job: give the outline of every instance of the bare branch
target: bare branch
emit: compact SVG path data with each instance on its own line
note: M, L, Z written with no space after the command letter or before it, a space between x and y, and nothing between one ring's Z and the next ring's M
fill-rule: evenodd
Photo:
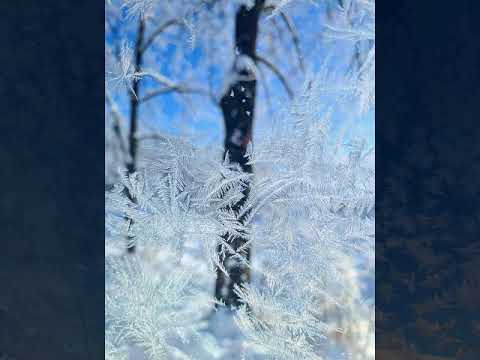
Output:
M271 20L275 29L277 33L277 36L280 41L283 41L284 36L282 31L275 17L274 16Z
M110 93L106 89L105 91L105 98L108 106L110 107L112 116L113 116L114 122L113 129L118 139L122 153L125 154L127 153L126 145L125 145L123 137L122 138L120 123L124 120L117 106L111 97Z
M262 86L264 90L266 98L267 105L270 111L271 113L273 109L270 98L270 93L263 70L261 67L258 67L260 77Z
M190 94L209 95L209 92L207 90L198 88L192 88L182 85L176 84L171 85L163 87L159 89L154 90L144 96L140 100L142 103L147 101L158 96L174 92L181 94Z
M155 71L151 70L147 70L141 75L150 77L161 85L163 86L158 89L152 91L141 98L138 102L145 102L157 96L173 92L180 94L194 94L208 96L215 105L218 105L218 102L213 96L209 90L199 87L190 86L183 84L177 83L165 76Z
M291 35L297 56L300 68L303 74L305 73L305 69L303 57L300 46L300 42L298 34L295 27L293 23L290 19L285 12L278 8L274 5L268 5L264 7L264 11L268 14L268 18L275 19L275 18L271 16L278 12L280 15L288 30Z
M146 140L157 140L165 142L166 141L166 137L160 134L155 133L152 133L148 134L144 134L137 137L137 140L141 141Z
M155 30L152 33L149 37L145 42L141 48L141 52L145 52L148 48L153 42L157 36L161 34L170 27L176 25L180 26L184 26L184 22L180 19L172 19L162 24Z
M282 11L280 11L280 14L288 29L292 37L292 41L294 45L298 60L300 68L303 73L305 73L305 68L303 58L300 47L300 43L299 38L294 25L293 23L286 14Z
M284 87L290 99L293 99L294 94L287 81L285 77L275 65L266 59L258 55L255 55L255 59L259 62L262 63L268 67L278 78Z

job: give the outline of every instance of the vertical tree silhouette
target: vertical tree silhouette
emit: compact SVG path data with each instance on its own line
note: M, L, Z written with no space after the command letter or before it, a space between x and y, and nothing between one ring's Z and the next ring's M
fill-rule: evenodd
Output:
M129 158L127 162L127 170L129 174L135 173L137 166L137 155L138 141L136 137L138 125L139 99L139 81L133 81L132 90L130 93L130 120L128 138L128 144ZM140 17L138 21L138 26L137 35L135 43L134 56L135 73L140 73L141 71L143 56L143 49L145 25L142 17ZM132 243L131 239L127 239L127 252L135 252L135 247ZM131 201L135 203L135 199L131 195L128 189L125 188L126 194ZM129 219L130 227L134 222L130 219Z
M248 173L252 173L252 166L247 163L246 152L247 146L252 137L252 129L255 109L256 81L251 64L257 58L255 53L260 14L264 5L264 0L256 0L254 6L250 8L242 5L237 12L235 28L235 50L237 55L233 67L233 73L234 79L222 97L220 103L224 119L225 129L225 153L229 158L231 162L239 164L242 170ZM227 305L239 306L239 300L234 291L234 286L250 282L250 272L246 265L237 260L232 254L225 254L222 259L229 275L229 279L221 270L217 269L217 276L215 292L216 298L222 301ZM237 236L232 240L232 249L237 250L246 244L246 238ZM234 206L233 210L238 211L249 195L249 187L244 190L245 197ZM250 260L250 247L244 248L246 260ZM247 213L239 220L244 221Z

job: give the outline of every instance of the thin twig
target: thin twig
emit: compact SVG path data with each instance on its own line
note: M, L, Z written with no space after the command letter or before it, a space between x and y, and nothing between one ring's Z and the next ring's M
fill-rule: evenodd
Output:
M268 107L271 113L273 112L273 109L270 98L270 93L263 70L261 67L258 67L259 72L261 80L262 87L264 88L267 104Z
M190 94L209 95L208 91L203 89L195 88L190 88L185 86L179 85L171 85L173 86L168 86L158 89L152 91L148 93L139 100L142 103L147 101L158 96L174 92L181 94Z
M293 23L283 10L277 8L275 5L271 4L264 7L265 12L269 13L269 18L273 20L272 16L278 11L289 32L290 32L297 56L300 68L303 74L305 73L305 69L303 57L301 50L299 37L297 32Z
M156 37L162 33L170 27L176 25L180 26L184 26L184 22L182 20L178 19L172 19L162 24L155 30L152 33L149 37L145 42L141 49L142 53L146 51L151 44L152 44Z
M305 74L305 68L303 58L301 51L299 38L294 25L286 14L282 11L280 11L280 14L288 29L292 37L292 41L294 45L298 60L300 68L303 74L304 72Z
M293 99L294 95L294 94L287 81L285 77L275 65L266 59L258 55L255 55L255 59L259 62L262 63L268 67L278 78L284 87L290 99Z
M117 105L116 105L111 97L111 96L107 89L105 92L105 98L107 103L111 110L111 114L113 115L114 120L114 124L113 129L118 139L122 153L125 154L127 153L126 145L125 145L123 137L122 137L120 124L123 120L123 118L118 109Z

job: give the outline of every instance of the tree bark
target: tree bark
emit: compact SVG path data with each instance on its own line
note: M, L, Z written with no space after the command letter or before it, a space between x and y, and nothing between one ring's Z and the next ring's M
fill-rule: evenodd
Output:
M128 144L129 158L127 162L127 170L130 175L135 172L137 168L137 160L138 142L136 137L138 125L139 89L139 81L134 80L132 86L132 92L130 92L130 125L128 137ZM143 48L145 25L144 20L140 17L138 27L137 36L135 44L135 60L134 58L135 66L135 72L140 72L143 60L142 55L143 55L142 46ZM131 240L130 236L127 240L127 251L131 253L135 252L135 246L131 244ZM126 194L130 201L135 202L135 200L126 188ZM129 222L129 226L133 225L133 219L127 219Z
M264 5L264 0L256 0L252 9L242 5L236 13L235 40L236 52L237 56L233 70L235 79L224 94L220 102L225 124L225 154L228 153L231 162L239 164L242 170L248 173L252 173L252 166L247 164L245 156L247 146L252 138L252 130L254 114L256 89L256 81L252 72L241 58L247 57L252 61L256 60L255 52L260 14ZM228 279L221 270L217 270L215 297L231 307L240 305L239 299L234 290L235 285L241 285L250 281L250 271L245 265L232 258L231 253L221 259L230 276ZM245 244L247 240L243 237L235 237L231 246L236 250ZM246 200L250 189L246 188L244 192L245 197L232 207L234 211L238 210ZM246 248L245 257L250 261L250 248ZM244 221L245 216L239 220Z

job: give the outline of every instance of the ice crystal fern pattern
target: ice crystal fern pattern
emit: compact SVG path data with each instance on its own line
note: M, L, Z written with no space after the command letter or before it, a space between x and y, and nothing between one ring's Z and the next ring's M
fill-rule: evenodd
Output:
M255 170L254 175L244 173L226 157L220 161L222 149L209 149L194 145L186 139L156 134L141 150L140 170L133 174L125 173L113 190L106 193L106 250L130 238L140 248L166 253L174 265L169 271L156 271L140 261L139 255L116 259L107 254L106 269L106 359L126 358L125 346L136 344L152 359L196 358L194 354L185 354L180 344L201 338L201 315L214 303L192 279L195 270L180 266L187 246L196 243L213 276L217 267L229 275L219 258L228 253L252 269L253 281L249 286L236 289L245 305L235 311L235 320L244 337L242 356L246 359L328 359L332 338L345 349L343 357L351 359L374 359L374 295L371 286L374 273L375 212L374 170L364 162L375 153L360 140L350 139L343 151L339 151L330 128L331 114L355 98L358 102L357 115L374 107L374 75L375 55L373 42L360 63L339 86L333 86L322 73L310 78L274 127L267 132L255 135L255 144L250 143L246 157ZM328 29L336 40L374 40L374 1L363 0L356 2L343 2L340 19ZM253 264L246 260L241 248L234 250L231 245L232 238L239 235L248 239L247 245L253 245ZM251 188L249 196L240 209L233 210L247 187ZM336 100L325 105L325 95ZM149 10L139 7L142 17ZM238 221L245 215L246 221Z
M281 122L286 126L268 140L257 145L251 161L256 166L257 174L250 203L256 217L251 235L257 256L264 260L254 271L259 280L251 286L237 290L247 306L238 313L237 322L246 335L251 348L271 359L318 359L326 357L326 338L335 337L348 344L353 354L348 358L374 358L374 311L366 289L362 289L363 277L373 278L374 269L374 171L361 165L366 151L353 143L347 157L342 160L333 152L327 137L327 119L310 121L308 114L319 114L315 96L305 94L301 105L288 114L290 121Z

